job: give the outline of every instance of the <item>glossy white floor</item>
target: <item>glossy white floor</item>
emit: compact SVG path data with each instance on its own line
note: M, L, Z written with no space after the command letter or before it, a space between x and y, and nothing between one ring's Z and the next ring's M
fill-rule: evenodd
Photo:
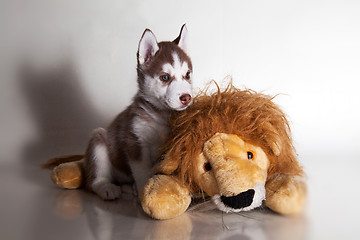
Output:
M355 164L356 158L339 161L330 158L325 166L312 163L310 158L306 158L303 162L310 163L305 166L308 174L309 192L309 199L307 211L304 215L296 217L285 217L277 215L265 209L239 214L224 214L218 211L202 212L195 211L186 213L175 219L164 221L156 221L147 217L134 199L123 199L112 202L104 202L93 194L80 190L62 190L55 188L49 178L49 172L41 169L35 165L3 165L0 169L1 200L0 207L0 239L37 239L140 239L277 239L358 239L360 235L358 224L359 209L357 205L360 199L357 185L360 181L360 176Z

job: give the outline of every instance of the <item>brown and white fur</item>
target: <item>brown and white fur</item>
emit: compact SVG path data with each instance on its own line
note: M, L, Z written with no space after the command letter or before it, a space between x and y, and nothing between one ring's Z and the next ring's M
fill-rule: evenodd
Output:
M121 185L134 183L139 194L145 183L152 175L152 168L158 156L158 151L168 133L168 118L171 111L182 111L190 105L192 100L192 65L191 60L187 54L187 47L188 33L185 25L183 25L179 36L172 42L158 42L150 29L144 31L139 43L137 57L138 91L133 100L132 104L117 116L107 129L99 128L94 130L86 151L84 168L86 187L104 199L109 200L119 198L122 192Z

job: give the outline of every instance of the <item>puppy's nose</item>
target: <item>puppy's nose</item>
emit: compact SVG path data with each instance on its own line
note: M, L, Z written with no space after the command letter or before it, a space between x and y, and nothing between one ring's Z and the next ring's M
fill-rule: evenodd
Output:
M229 197L221 196L221 200L225 205L234 209L238 209L247 207L251 205L252 204L255 192L255 190L254 189L250 189L246 191L239 194L235 196Z
M180 101L183 105L188 105L191 101L191 96L188 94L184 94L179 97Z

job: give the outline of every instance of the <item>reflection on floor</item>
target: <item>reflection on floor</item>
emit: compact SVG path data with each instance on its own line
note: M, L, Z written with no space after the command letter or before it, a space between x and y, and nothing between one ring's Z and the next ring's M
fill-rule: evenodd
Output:
M36 240L49 239L97 239L101 240L114 239L257 239L307 239L307 222L305 216L295 217L284 217L271 212L264 208L249 212L228 214L215 210L202 211L198 210L189 211L176 218L162 221L150 219L142 210L137 200L130 196L126 196L116 201L104 201L94 194L83 190L62 190L55 187L49 179L49 172L41 169L37 166L27 166L25 171L35 176L36 181L32 181L20 171L26 167L8 166L0 168L0 185L2 192L0 223L0 239L32 239Z
M65 219L72 219L82 215L86 215L89 227L93 232L95 239L305 239L304 233L306 233L306 222L304 217L291 218L279 216L265 209L259 209L255 211L236 214L226 214L216 210L205 212L191 211L173 219L163 221L151 220L142 212L141 208L134 199L122 199L115 201L103 201L98 197L93 194L82 191L73 191L61 190L55 197L54 211L58 217Z
M0 165L0 240L40 240L47 239L56 240L73 239L86 240L97 239L102 240L117 239L247 239L265 240L280 239L359 239L360 231L358 224L358 218L360 211L356 204L360 201L360 192L356 186L360 181L358 157L344 158L346 162L337 160L341 158L320 158L326 160L326 166L320 161L311 162L311 157L305 159L308 164L306 170L308 176L309 196L307 209L304 215L295 217L283 217L264 208L238 214L226 214L216 210L203 211L198 209L190 211L174 219L162 221L150 219L142 210L137 201L130 196L126 196L116 201L103 201L94 194L81 190L61 190L54 186L49 177L49 172L42 169L36 164L21 165L17 164Z

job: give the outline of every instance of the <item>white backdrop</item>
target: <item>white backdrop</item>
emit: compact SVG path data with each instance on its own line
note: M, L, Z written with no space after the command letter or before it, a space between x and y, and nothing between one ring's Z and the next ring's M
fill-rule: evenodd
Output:
M203 88L210 79L221 81L228 74L232 75L236 86L249 88L271 94L282 93L276 100L288 114L292 124L295 142L300 156L315 156L314 160L320 161L325 156L360 157L360 123L358 84L360 77L360 2L356 1L169 1L162 0L154 1L57 1L34 0L30 1L3 1L0 11L2 40L0 56L1 100L1 163L19 158L24 148L37 141L48 142L44 145L51 154L59 154L84 148L91 129L99 125L104 126L129 103L136 90L135 54L140 36L145 28L151 28L159 40L173 40L178 34L182 24L187 23L191 39L191 55L195 69L195 88ZM63 138L74 140L60 143Z

